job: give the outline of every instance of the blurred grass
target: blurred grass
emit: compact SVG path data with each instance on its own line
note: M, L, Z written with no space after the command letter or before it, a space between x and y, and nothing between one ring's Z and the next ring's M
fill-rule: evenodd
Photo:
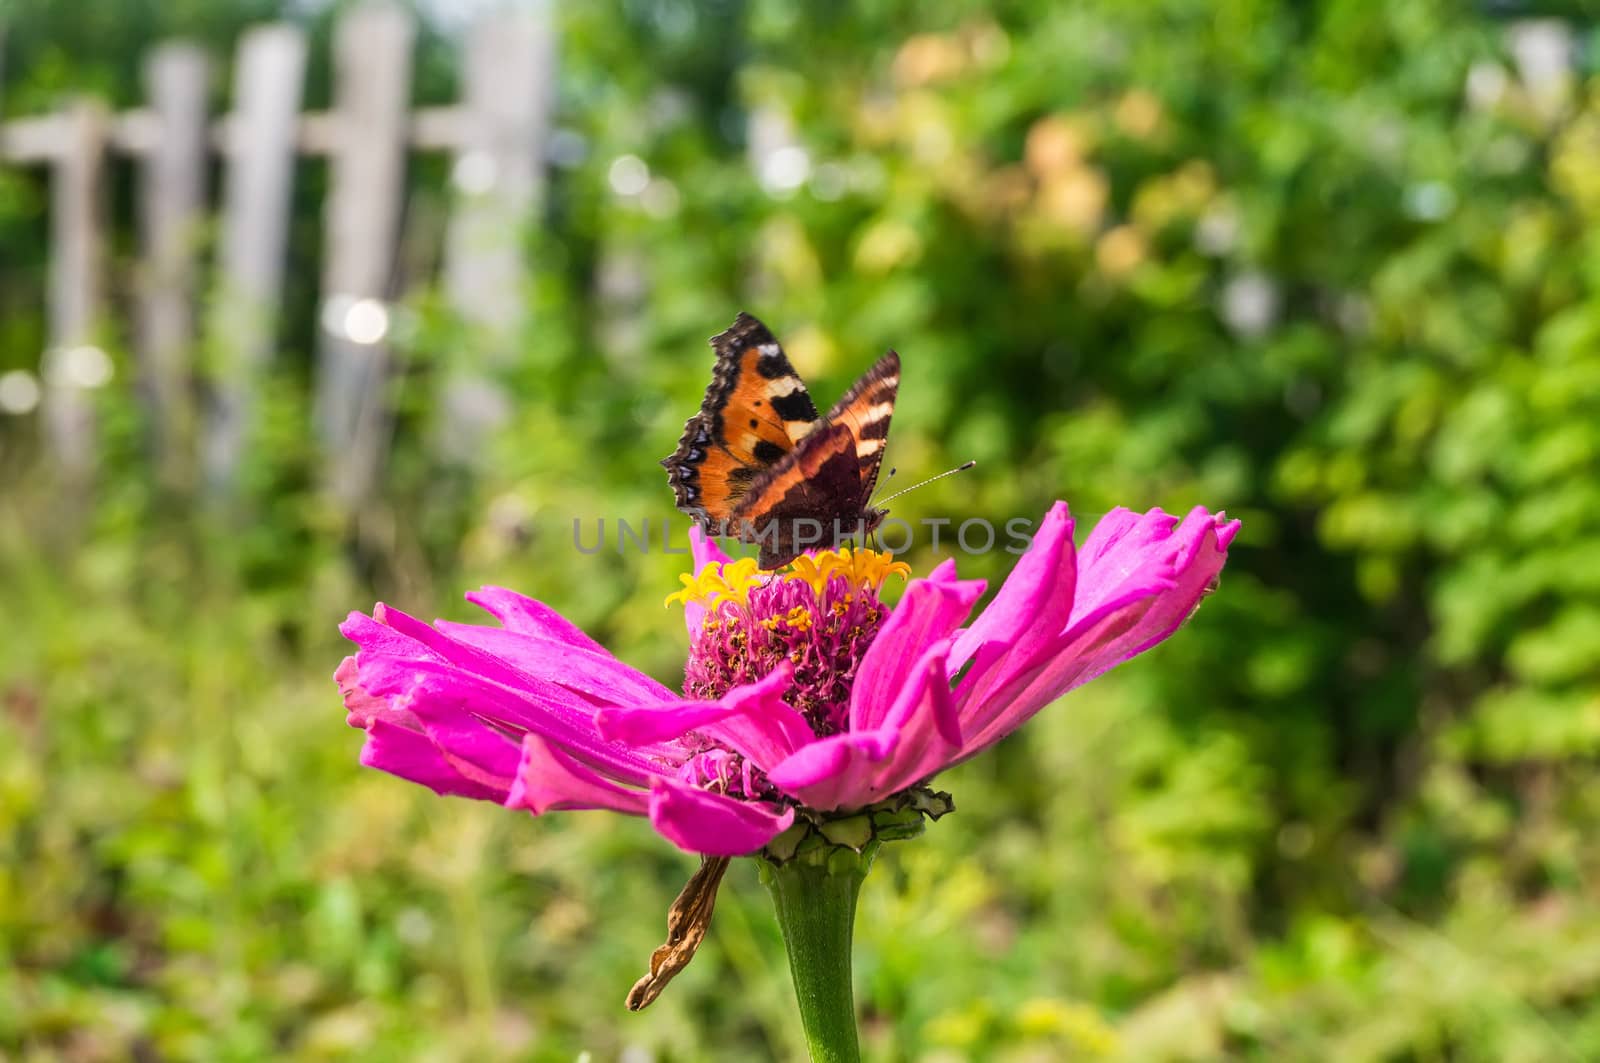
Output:
M118 382L98 395L106 452L92 501L71 498L40 467L36 418L0 418L0 1056L24 1059L792 1059L800 1047L778 935L750 869L730 873L707 947L654 1008L629 1016L620 1001L663 933L666 907L693 865L636 821L591 813L532 819L430 793L361 769L331 681L342 615L381 597L419 616L471 617L461 591L497 581L551 602L631 662L676 686L684 647L679 615L662 607L682 558L574 551L571 520L666 518L671 500L658 468L706 384L706 337L746 307L769 321L824 402L889 345L907 364L889 455L906 482L974 457L979 468L904 498L899 517L1034 518L1061 496L1087 526L1111 506L1224 507L1245 522L1220 588L1180 637L1074 695L988 754L940 778L959 806L920 841L887 849L863 893L857 972L868 1054L878 1060L1576 1060L1600 1057L1600 672L1600 358L1595 25L1568 17L1571 63L1541 83L1517 53L1517 26L1447 4L1110 3L640 5L565 5L558 124L586 153L552 175L544 216L530 234L529 330L501 377L517 413L471 469L442 465L431 447L439 380L481 343L425 284L397 308L398 427L384 495L347 522L325 496L309 419L318 174L303 175L281 352L238 496L222 507L157 482L121 319L108 332ZM74 88L136 103L139 53L155 38L187 31L218 49L276 4L110 5L87 20L42 0L15 0L1 100L9 113L40 112ZM38 367L47 222L38 174L0 174L0 370ZM810 167L802 188L766 188L752 173L748 124L759 114L787 122ZM421 100L451 99L449 41L431 31L420 40ZM607 169L623 153L649 164L656 206L611 192ZM414 210L444 210L435 159L412 188ZM1000 579L1011 558L959 556L962 572ZM120 248L131 246L125 187L113 197ZM329 11L305 17L325 57Z
M744 865L729 877L708 947L652 1010L634 1017L619 1002L661 933L666 905L692 865L637 821L593 813L532 820L483 804L447 800L355 766L358 735L342 729L329 666L343 652L332 627L355 591L340 578L306 588L294 611L224 586L181 600L155 590L164 573L148 571L146 602L106 595L127 557L65 567L19 543L6 523L5 616L26 617L0 649L5 708L0 755L0 942L0 1040L62 1058L435 1058L572 1059L585 1050L597 1058L795 1058L798 1051L785 964L764 893ZM1469 864L1442 920L1420 924L1374 898L1344 916L1301 905L1277 933L1261 933L1252 900L1261 850L1275 848L1292 868L1328 845L1364 862L1394 860L1393 848L1316 837L1305 825L1279 825L1243 745L1225 732L1185 733L1161 721L1158 689L1135 667L1084 689L989 755L941 777L960 807L919 841L887 849L863 896L857 962L867 1041L874 1058L1404 1058L1423 1045L1493 1045L1498 1058L1580 1059L1596 1029L1584 1003L1600 971L1597 909L1559 891L1519 905L1496 860ZM665 641L680 638L676 615L655 613ZM1186 637L1217 630L1208 605ZM1173 665L1165 648L1148 665Z

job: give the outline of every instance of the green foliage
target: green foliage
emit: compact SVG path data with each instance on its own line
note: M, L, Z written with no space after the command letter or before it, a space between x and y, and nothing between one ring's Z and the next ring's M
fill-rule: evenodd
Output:
M886 851L862 893L856 974L873 1059L1582 1059L1600 1057L1600 778L1600 272L1600 88L1587 66L1541 87L1520 75L1497 21L1439 2L1285 4L1261 0L972 4L612 3L563 6L559 115L570 146L529 234L528 330L519 357L496 371L517 412L472 470L445 466L434 452L440 380L484 344L423 282L399 314L398 427L385 495L348 525L324 496L308 422L317 186L301 191L283 356L235 509L220 512L158 483L128 365L104 397L107 462L90 512L73 514L36 467L31 418L0 422L0 763L0 1049L43 1058L614 1058L635 1047L662 1059L793 1057L800 1045L777 929L748 867L730 873L708 947L647 1014L621 1012L691 864L633 821L587 814L532 821L360 770L330 682L342 613L380 595L413 613L467 617L460 591L493 580L548 600L631 661L672 683L683 656L678 615L661 610L682 558L574 550L572 519L660 523L671 503L658 468L706 383L705 339L744 307L767 319L824 400L891 345L907 364L890 457L909 479L976 457L980 467L896 502L897 517L1035 518L1061 496L1086 528L1111 506L1225 507L1245 523L1220 587L1179 638L1056 705L1014 738L938 780L959 806L921 839ZM42 109L76 88L134 102L138 48L178 30L222 46L271 4L122 5L78 23L55 5L18 2L7 46L6 111ZM36 174L0 174L0 370L37 365L46 189ZM424 42L422 94L449 98L445 43ZM610 167L623 154L645 162L652 181L639 196L613 192ZM802 182L760 166L769 142L802 149ZM414 203L443 207L438 162L419 170ZM1012 557L957 555L964 572L1000 579Z

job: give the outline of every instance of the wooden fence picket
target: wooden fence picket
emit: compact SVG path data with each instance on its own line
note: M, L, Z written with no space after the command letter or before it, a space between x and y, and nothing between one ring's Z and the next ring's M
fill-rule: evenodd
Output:
M470 31L462 57L463 105L462 130L451 176L456 198L447 235L444 286L451 306L473 330L472 341L453 355L446 372L439 423L441 454L452 460L471 463L481 455L483 440L508 415L509 399L493 381L493 371L513 361L524 322L526 276L525 229L541 197L546 143L553 100L556 39L548 7L510 10L484 18Z
M222 494L232 489L247 436L256 423L256 392L273 350L283 285L300 110L307 50L305 36L298 27L282 24L253 28L240 40L234 76L232 111L221 126L220 147L225 160L218 274L207 339L211 354L213 403L205 429L201 457L209 487Z
M197 262L205 203L209 134L207 107L210 67L205 53L195 45L176 43L157 48L147 60L144 75L150 107L149 142L142 145L140 172L140 235L142 254L138 338L142 380L153 415L158 457L169 478L184 471L186 446L192 437L192 412L189 393L194 338Z
M88 393L108 364L106 354L93 343L102 308L105 246L104 219L104 164L109 121L101 103L82 99L62 114L59 143L52 162L51 256L49 282L49 346L43 366L43 428L54 459L68 481L83 481L93 472L97 448L96 424Z
M328 196L325 212L325 245L316 413L319 431L327 451L332 491L346 509L354 511L373 492L387 447L391 421L390 399L389 308L403 202L408 134L412 51L415 29L410 13L394 4L376 2L353 9L340 20L334 40L335 94Z

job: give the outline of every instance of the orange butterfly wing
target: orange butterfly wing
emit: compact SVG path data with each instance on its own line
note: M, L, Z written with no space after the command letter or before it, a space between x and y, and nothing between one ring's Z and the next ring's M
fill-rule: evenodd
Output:
M809 546L834 545L857 532L874 529L884 514L868 506L878 476L900 378L900 357L891 350L847 391L824 418L819 418L804 385L771 335L757 320L742 312L731 328L711 341L719 356L700 412L688 422L675 454L664 460L679 508L696 517L707 532L761 544L760 567L773 569L791 560Z
M660 463L667 468L678 508L695 516L708 531L732 517L734 509L753 481L783 458L817 424L818 413L809 393L769 330L756 318L741 312L729 329L710 340L718 358L700 411L687 422L676 452Z

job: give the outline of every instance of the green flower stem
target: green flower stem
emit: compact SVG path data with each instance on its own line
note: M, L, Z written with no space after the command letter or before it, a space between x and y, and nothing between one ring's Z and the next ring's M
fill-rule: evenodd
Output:
M761 878L771 894L788 955L810 1057L813 1063L858 1063L860 1057L852 985L852 936L858 893L881 843L920 836L926 820L936 820L954 809L950 795L920 785L857 812L828 814L800 808L792 827L774 839L755 857Z
M813 1063L858 1063L860 1058L852 984L852 937L857 898L876 849L875 843L860 853L844 847L829 847L816 862L801 856L780 864L764 859L759 862L762 879L772 896L787 951L810 1057Z

